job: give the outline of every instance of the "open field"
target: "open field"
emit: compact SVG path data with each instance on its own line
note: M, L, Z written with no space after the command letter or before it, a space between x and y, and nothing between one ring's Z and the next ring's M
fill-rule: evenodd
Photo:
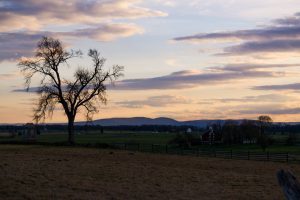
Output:
M277 183L276 172L280 169L289 169L298 177L300 177L300 165L246 161L227 160L211 158L203 158L135 153L124 151L119 151L79 148L8 145L0 145L0 169L1 173L0 180L0 199L127 199L283 199L283 195Z
M89 133L79 134L75 135L76 143L82 144L89 143L119 143L117 142L124 143L139 143L154 144L152 143L159 144L167 144L175 135L176 134L164 133L160 133L158 134L154 133L150 133L144 132L146 133L124 132L121 133L117 132L111 132L107 133L101 134ZM37 141L40 142L62 142L67 141L68 136L66 132L62 132L58 133L50 133L42 134L37 136ZM20 140L23 138L20 136L13 139L14 140ZM2 138L2 140L12 140L9 138ZM1 137L0 140L1 142Z
M95 133L82 133L75 136L76 143L81 144L87 144L106 143L108 144L117 143L156 144L165 145L169 143L176 135L175 133L162 133L140 132L118 132L108 132L103 134ZM212 150L212 149L228 151L232 150L235 151L241 151L262 152L262 148L258 145L254 144L244 144L242 145L216 145L212 146L206 145L202 145L195 147L205 150ZM50 143L63 142L67 142L67 136L66 132L62 132L54 133L44 133L37 136L37 142L45 142ZM300 145L289 146L282 144L276 144L270 146L266 148L266 151L271 152L279 152L300 153ZM3 136L5 137L0 137L0 141L21 141L23 137L19 136L12 138L7 137ZM281 135L275 135L276 141L283 143L287 136Z

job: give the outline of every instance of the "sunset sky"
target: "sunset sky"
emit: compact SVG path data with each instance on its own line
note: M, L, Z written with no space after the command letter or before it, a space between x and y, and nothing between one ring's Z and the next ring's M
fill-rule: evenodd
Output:
M79 66L90 67L90 61L86 55L89 48L98 49L107 60L106 65L107 69L116 63L125 67L124 76L113 86L108 87L108 104L103 106L93 119L116 117L169 117L179 120L206 119L235 119L246 118L253 119L262 114L270 115L276 121L300 121L300 0L201 0L85 0L0 0L0 123L23 123L32 121L32 109L38 96L33 92L24 92L24 78L17 65L19 58L33 56L37 42L45 35L60 39L68 49L81 49L85 55L80 59L74 59L68 67L60 68L64 77L72 79L72 74ZM66 118L59 107L51 119L46 122L65 122ZM84 120L84 115L78 114L77 121ZM38 76L31 86L38 86Z

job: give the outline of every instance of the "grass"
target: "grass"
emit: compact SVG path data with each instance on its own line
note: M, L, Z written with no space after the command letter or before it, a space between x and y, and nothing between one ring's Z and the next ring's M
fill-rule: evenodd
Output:
M263 151L261 147L259 145L255 144L244 144L242 145L223 145L209 146L205 146L199 147L203 150L209 150L228 151L232 150L235 151L242 151L242 152L246 151L257 152L261 152ZM282 152L287 153L285 152L294 153L300 153L300 146L296 146L280 145L271 145L266 148L266 151L271 152L275 152L277 153Z
M88 132L90 133L82 133L75 136L76 143L80 144L97 143L105 143L109 144L114 143L130 143L151 144L155 144L166 145L171 140L175 137L176 133L162 133L140 132L118 132L107 132L103 134ZM202 145L195 147L204 150L208 150L231 151L229 150L238 151L242 151L261 152L262 148L255 144L244 144L242 145L215 145L211 146L207 145ZM67 141L67 134L63 132L57 132L53 133L45 133L37 136L37 142L47 142L52 143L63 142ZM266 151L273 152L281 152L300 153L300 146L274 145L270 145L272 146L267 147ZM283 135L276 135L275 138L276 141L284 141L287 137ZM0 137L0 141L9 141L13 138L5 137ZM20 141L23 139L19 136L13 139Z
M175 136L174 134L166 133L158 133L160 134L154 133L133 133L127 132L123 133L115 132L109 132L111 133L97 134L92 133L84 134L78 134L75 136L76 140L76 142L80 144L93 143L135 143L156 144L166 144ZM37 141L40 142L48 142L52 143L57 142L62 142L67 141L67 134L63 133L52 133L50 134L46 134L38 135L37 137ZM12 140L11 138L7 137L0 137L0 141L11 140ZM13 139L14 140L22 140L22 137L19 136Z
M2 173L0 177L0 199L30 199L34 200L53 199L130 199L134 200L141 199L200 199L245 199L284 199L283 193L277 183L276 172L280 169L287 169L293 172L296 177L300 177L300 169L298 165L279 163L271 163L248 161L226 160L213 158L187 157L182 156L135 153L125 151L90 149L74 147L57 147L9 145L0 145L0 169Z

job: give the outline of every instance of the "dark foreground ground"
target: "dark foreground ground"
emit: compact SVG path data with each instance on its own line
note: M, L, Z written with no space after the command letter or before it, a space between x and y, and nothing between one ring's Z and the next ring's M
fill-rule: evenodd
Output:
M300 165L292 165L281 163L246 161L227 160L210 158L201 158L184 156L156 155L121 151L78 148L56 147L0 145L0 199L34 199L38 200L47 199L164 199L278 199L284 199L281 189L277 184L276 173L281 168L291 170L300 180Z

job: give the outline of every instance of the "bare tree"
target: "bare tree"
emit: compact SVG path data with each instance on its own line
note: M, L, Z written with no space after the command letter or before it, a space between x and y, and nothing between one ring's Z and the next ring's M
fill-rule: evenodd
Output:
M82 51L67 51L59 40L47 37L43 37L38 43L36 52L34 58L24 58L19 62L19 66L25 77L27 90L28 91L33 76L38 75L41 81L37 92L40 96L37 106L34 111L34 120L38 122L45 119L47 116L51 117L57 105L61 105L68 119L68 141L70 144L74 144L74 123L76 115L80 109L86 111L86 116L87 120L91 120L93 115L99 111L99 104L107 102L106 93L106 88L105 83L109 82L112 83L123 75L123 67L118 65L113 66L110 70L106 71L103 69L105 61L97 50L90 49L88 55L92 59L93 69L83 68L78 68L74 74L74 80L72 81L62 78L60 69L65 65L68 65L68 61L73 58L82 56Z
M258 117L258 122L260 129L260 134L257 140L258 144L262 147L263 151L265 151L268 145L269 146L272 142L272 140L265 132L266 129L271 126L273 121L271 117L266 115L263 115Z
M270 126L271 126L273 121L271 117L266 115L262 115L258 117L258 121L260 128L260 133L261 135L265 133L265 129Z

